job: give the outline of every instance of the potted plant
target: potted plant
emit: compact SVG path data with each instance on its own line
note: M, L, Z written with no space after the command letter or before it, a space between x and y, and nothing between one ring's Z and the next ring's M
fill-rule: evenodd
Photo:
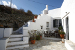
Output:
M33 33L31 37L30 36L30 40L31 44L35 44L36 36L37 35Z
M59 31L60 37L63 38L64 38L64 36L65 32L61 31Z
M2 25L0 25L0 28L4 28L4 26Z
M38 34L36 37L36 40L40 40L40 36Z
M35 44L35 39L37 38L33 36L33 38L32 36L30 42L31 40L31 44Z
M42 33L39 33L40 37L41 40L42 38Z
M59 26L58 29L61 30L63 29L62 26Z

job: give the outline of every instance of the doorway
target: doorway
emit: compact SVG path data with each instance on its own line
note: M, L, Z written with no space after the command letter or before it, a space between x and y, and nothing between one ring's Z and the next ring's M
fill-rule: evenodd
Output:
M70 18L66 17L66 39L69 40L69 19Z

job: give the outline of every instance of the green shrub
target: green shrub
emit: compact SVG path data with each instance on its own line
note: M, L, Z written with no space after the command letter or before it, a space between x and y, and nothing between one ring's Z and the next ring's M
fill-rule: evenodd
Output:
M64 34L66 33L62 31L58 31L59 34Z
M61 32L60 34L65 34L65 32Z
M36 40L40 40L40 36L36 36Z
M62 26L59 26L58 29L61 30L63 29Z

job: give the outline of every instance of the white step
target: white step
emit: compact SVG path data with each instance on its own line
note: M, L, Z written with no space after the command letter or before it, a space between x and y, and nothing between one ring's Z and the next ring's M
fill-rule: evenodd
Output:
M27 45L22 45L10 47L7 47L6 50L10 49L14 49L19 48L29 47L28 43Z
M28 44L24 41L18 41L20 42L15 42L7 43L7 46L15 45L26 44Z
M9 41L19 41L23 40L23 38L10 38Z
M9 37L23 37L22 33L21 35L12 35Z

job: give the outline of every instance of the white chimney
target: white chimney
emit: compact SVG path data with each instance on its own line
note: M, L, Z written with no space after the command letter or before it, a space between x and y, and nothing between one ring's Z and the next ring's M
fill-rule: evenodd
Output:
M46 9L48 10L48 5L46 5Z
M48 5L45 6L47 7L43 10L43 14L48 14Z

